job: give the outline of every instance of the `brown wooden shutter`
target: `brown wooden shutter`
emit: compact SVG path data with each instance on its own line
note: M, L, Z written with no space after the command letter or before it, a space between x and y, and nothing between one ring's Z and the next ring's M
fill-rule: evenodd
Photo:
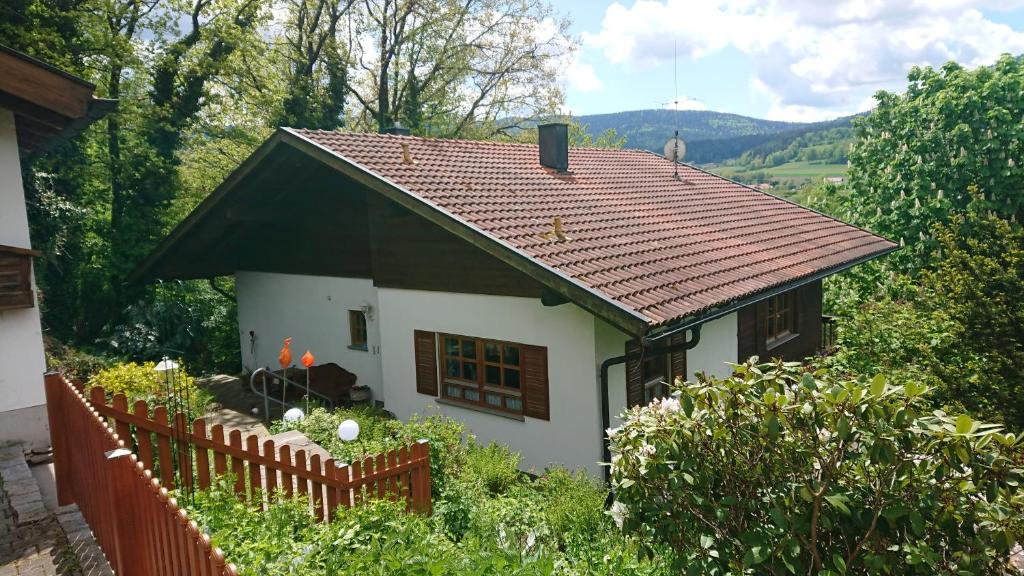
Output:
M546 420L550 420L549 389L547 353L547 347L522 345L520 349L521 355L522 381L522 388L525 416Z
M414 330L414 344L416 371L416 389L418 393L434 396L438 396L438 369L436 336L434 332Z
M686 354L686 350L682 350L670 353L669 370L669 380L670 384L674 384L677 377L682 378L685 382L687 379ZM686 332L669 337L670 345L684 344L686 337Z
M638 355L635 359L629 359L630 355L639 353L641 348L639 340L631 340L626 342L625 346L627 358L626 367L626 393L627 407L633 407L644 403L644 387L642 379L642 366Z

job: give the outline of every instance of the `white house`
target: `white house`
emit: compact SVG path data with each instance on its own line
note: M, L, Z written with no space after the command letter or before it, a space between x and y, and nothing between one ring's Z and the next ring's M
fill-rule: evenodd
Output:
M818 350L821 332L821 278L895 249L894 243L821 214L686 165L675 166L662 157L644 151L568 148L566 125L542 125L539 145L429 139L393 134L364 134L280 129L190 215L134 273L135 280L236 276L242 362L248 369L274 364L283 337L294 337L294 347L343 366L372 388L375 398L398 417L437 410L465 422L479 438L507 443L522 453L525 467L539 469L555 462L599 474L604 430L624 408L666 393L666 380L699 372L728 375L729 364L754 354L801 358Z
M112 101L94 99L92 85L35 59L0 45L0 443L23 442L30 446L45 446L50 443L46 416L43 377L46 367L41 325L31 260L41 254L31 249L25 198L22 183L22 165L33 157L75 134L113 107Z

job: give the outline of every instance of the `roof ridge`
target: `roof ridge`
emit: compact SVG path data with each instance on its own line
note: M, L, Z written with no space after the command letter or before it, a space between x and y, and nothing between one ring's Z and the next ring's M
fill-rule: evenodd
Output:
M368 137L387 139L403 139L430 142L438 142L464 144L505 146L512 147L531 147L535 148L540 145L535 143L480 139L435 137L412 135L404 135L374 132L337 129L332 130L303 128L287 126L282 126L278 128L294 131L300 133L320 133L336 135ZM593 146L574 146L570 145L568 150L587 151L626 152L638 154L648 153L655 154L651 151L639 148L617 148Z

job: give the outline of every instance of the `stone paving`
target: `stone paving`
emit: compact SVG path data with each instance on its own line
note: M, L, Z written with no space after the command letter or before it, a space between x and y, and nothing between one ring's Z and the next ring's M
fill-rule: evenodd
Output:
M76 506L65 506L52 513L46 510L36 482L29 469L20 446L0 447L0 576L114 576Z

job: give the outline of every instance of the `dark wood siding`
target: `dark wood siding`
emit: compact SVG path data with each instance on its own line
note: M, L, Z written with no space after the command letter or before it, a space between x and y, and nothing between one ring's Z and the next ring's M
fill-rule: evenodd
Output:
M822 294L820 280L795 290L797 335L770 348L765 344L764 321L768 304L764 301L743 308L738 313L738 361L745 362L750 356L757 355L763 360L778 358L791 361L799 361L818 352L821 336Z
M370 195L369 202L373 258L373 275L375 286L382 287L529 297L541 297L542 286L533 279L509 266L480 249L390 201L375 195Z

